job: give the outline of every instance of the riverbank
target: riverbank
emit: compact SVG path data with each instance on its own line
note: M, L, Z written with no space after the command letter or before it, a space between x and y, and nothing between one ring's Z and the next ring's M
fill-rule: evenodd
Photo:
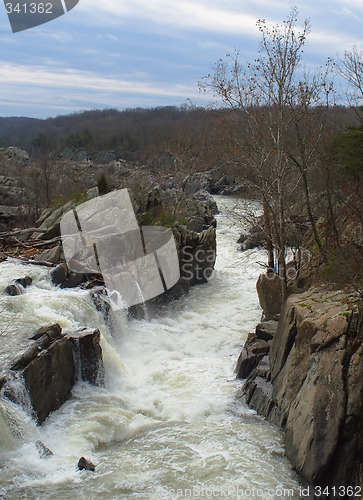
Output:
M299 473L314 486L326 488L326 498L362 498L363 464L363 330L359 296L354 290L339 290L327 285L319 285L289 297L278 315L258 325L254 334L249 335L237 365L237 376L247 379L244 385L244 392L247 403L266 419L282 428L285 434L286 455ZM260 303L267 303L260 287Z

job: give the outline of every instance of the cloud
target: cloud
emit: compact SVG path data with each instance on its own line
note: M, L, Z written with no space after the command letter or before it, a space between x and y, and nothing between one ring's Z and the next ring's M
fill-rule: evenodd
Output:
M97 19L101 18L110 24L120 23L130 18L140 22L146 20L152 24L165 26L172 30L176 28L189 29L197 29L205 31L222 32L245 32L257 34L255 25L257 17L247 12L241 13L241 5L236 6L235 2L223 2L224 8L221 8L221 2L200 0L194 2L187 0L174 1L160 0L133 0L133 2L118 2L114 0L105 0L101 3L97 0L84 0L82 4L83 14L90 18L92 11Z
M146 93L154 95L176 95L187 97L193 91L193 87L184 84L162 85L155 83L140 81L124 80L116 78L108 78L102 77L90 71L82 71L60 67L57 71L44 66L30 66L13 64L5 61L0 61L0 83L10 85L15 85L19 86L28 85L57 88L80 88L88 90L123 92Z
M338 16L339 15L342 15L355 19L359 20L361 18L351 10L346 7L343 7L341 10L336 12Z
M65 67L35 66L29 66L0 61L0 103L5 107L33 108L68 111L99 107L115 107L116 103L121 107L156 106L155 102L167 104L184 102L188 98L202 100L196 85L148 81L146 74L135 74L129 78L103 77L94 72L77 70ZM37 112L38 117L44 113Z

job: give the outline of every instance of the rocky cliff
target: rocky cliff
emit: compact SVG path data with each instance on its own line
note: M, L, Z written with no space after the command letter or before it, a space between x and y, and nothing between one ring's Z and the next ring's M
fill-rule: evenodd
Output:
M286 454L297 471L313 485L330 486L353 486L362 484L363 472L363 337L362 314L356 294L322 285L299 294L292 294L282 307L280 315L258 325L254 334L250 334L238 361L237 376L247 379L244 386L245 396L249 405L272 422L282 427L285 431Z

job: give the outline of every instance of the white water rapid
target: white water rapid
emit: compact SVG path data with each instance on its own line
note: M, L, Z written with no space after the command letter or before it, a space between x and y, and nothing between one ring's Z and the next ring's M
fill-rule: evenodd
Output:
M54 500L77 499L158 499L207 498L258 499L298 498L299 480L284 456L281 431L266 422L235 397L242 383L235 380L234 370L237 358L248 332L253 330L261 315L255 289L256 280L261 269L256 262L266 260L261 250L237 251L237 239L242 226L229 211L234 202L231 198L216 197L222 213L218 217L218 255L215 273L208 284L196 287L185 297L164 309L158 317L149 321L120 318L120 330L111 336L87 293L79 290L62 290L51 286L48 269L11 262L0 263L0 291L13 279L30 275L34 281L23 296L15 297L1 297L0 330L0 360L4 363L21 344L23 338L41 326L58 322L67 331L80 325L100 328L102 335L102 346L106 373L105 388L96 388L80 382L76 387L71 399L49 417L41 427L37 427L25 412L11 404L0 404L0 496L10 500L29 499ZM78 471L76 464L82 455L96 464L96 472ZM34 445L40 439L55 455L46 459L41 459ZM294 496L287 492L294 488Z

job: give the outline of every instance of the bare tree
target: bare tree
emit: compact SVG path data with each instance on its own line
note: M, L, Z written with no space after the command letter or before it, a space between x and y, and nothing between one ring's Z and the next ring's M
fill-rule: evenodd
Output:
M221 98L223 105L233 110L239 110L238 121L239 125L232 138L241 154L241 160L246 164L263 203L266 238L269 254L269 264L274 265L282 280L282 294L285 299L287 290L286 259L287 234L289 227L289 208L298 198L301 185L304 193L310 219L315 220L311 210L308 181L308 171L322 135L324 124L319 122L318 133L312 132L314 121L313 109L322 102L328 103L328 97L332 89L326 78L327 70L319 72L319 75L309 75L301 69L301 60L304 46L310 31L309 21L305 20L300 30L297 27L298 8L294 7L286 21L269 29L264 20L259 20L257 24L261 37L259 56L253 63L241 64L239 51L228 55L226 61L220 60L214 68L214 73L206 77L200 85L202 90L213 92L214 96ZM271 256L275 249L276 260ZM305 121L309 115L309 124ZM235 112L229 115L235 117Z
M349 86L347 92L348 101L351 105L356 106L362 104L363 100L363 51L358 49L355 45L351 50L346 50L343 57L339 58L336 64L337 74L347 82Z

